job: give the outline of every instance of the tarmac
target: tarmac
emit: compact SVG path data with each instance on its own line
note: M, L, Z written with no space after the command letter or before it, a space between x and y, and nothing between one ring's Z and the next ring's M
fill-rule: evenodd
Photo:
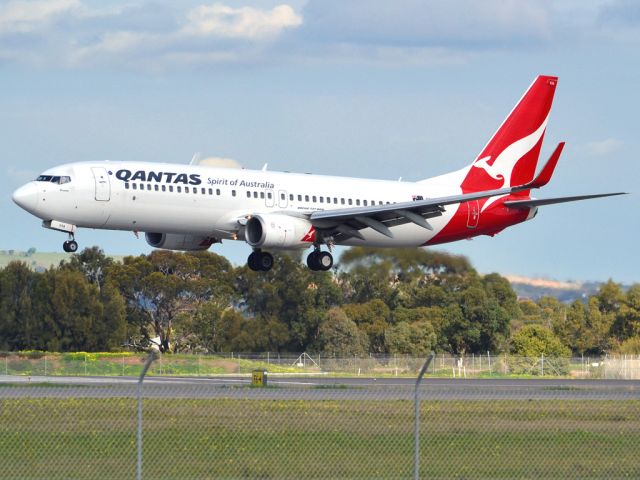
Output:
M406 400L414 398L416 380L412 378L336 377L306 377L269 374L266 388L251 387L251 376L177 377L146 377L142 386L143 395L148 398L226 398L292 400L328 400L332 399L349 400ZM430 400L640 400L640 380L507 379L488 379L432 378L426 377L421 384L419 390L420 399ZM0 376L0 398L38 397L43 398L98 398L131 397L136 395L138 379L134 377Z

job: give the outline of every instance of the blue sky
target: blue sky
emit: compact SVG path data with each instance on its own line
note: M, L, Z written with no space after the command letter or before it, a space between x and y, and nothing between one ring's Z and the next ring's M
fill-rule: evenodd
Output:
M561 279L640 281L639 228L637 187L639 177L640 3L631 1L542 1L508 0L422 1L338 0L275 2L140 1L38 0L0 3L0 158L2 199L0 209L5 226L1 249L36 247L40 251L60 250L64 235L42 229L38 221L12 203L11 192L46 168L65 162L109 159L188 163L194 153L234 159L245 167L308 172L389 179L416 180L451 171L470 163L537 74L557 74L560 79L542 154L546 158L559 140L568 142L551 184L538 197L627 190L633 195L542 208L534 221L506 230L494 238L479 238L442 247L468 256L480 271ZM82 231L76 236L82 247L96 244L113 254L134 254L150 251L145 242L129 232ZM213 249L240 264L250 250L243 242L228 242Z

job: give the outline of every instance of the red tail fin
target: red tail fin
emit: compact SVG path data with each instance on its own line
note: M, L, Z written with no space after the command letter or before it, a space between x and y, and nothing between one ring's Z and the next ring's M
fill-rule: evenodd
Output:
M533 179L557 82L557 77L539 75L473 163L461 186L464 193L521 185L525 184Z

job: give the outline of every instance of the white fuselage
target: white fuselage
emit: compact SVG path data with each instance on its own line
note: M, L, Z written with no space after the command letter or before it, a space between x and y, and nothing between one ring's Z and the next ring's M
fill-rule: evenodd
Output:
M411 201L417 199L460 194L460 181L467 169L415 183L240 169L218 168L176 164L104 161L75 163L58 166L43 172L42 177L69 177L70 181L62 184L49 181L33 181L23 187L13 196L23 198L21 206L44 221L54 220L88 228L200 235L226 239L243 239L243 220L252 215L264 213L283 213L302 216L311 212ZM457 209L456 204L446 209L442 215L432 220L433 230L427 230L411 223L394 227L394 237L390 238L368 228L361 231L364 240L352 237L343 242L348 245L394 246L415 246L425 244L443 228Z

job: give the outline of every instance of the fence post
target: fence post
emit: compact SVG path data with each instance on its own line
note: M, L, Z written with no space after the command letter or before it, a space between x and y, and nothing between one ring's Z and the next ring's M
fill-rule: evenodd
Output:
M419 480L420 456L420 447L419 443L420 437L420 408L419 389L421 381L431 362L435 358L435 353L431 352L420 371L415 385L414 398L415 417L414 422L414 480Z
M137 423L137 459L136 480L142 480L142 447L143 439L142 435L143 429L142 402L142 386L144 378L153 361L157 358L157 353L153 350L152 350L146 360L141 373L140 374L137 384L137 416L138 414Z

